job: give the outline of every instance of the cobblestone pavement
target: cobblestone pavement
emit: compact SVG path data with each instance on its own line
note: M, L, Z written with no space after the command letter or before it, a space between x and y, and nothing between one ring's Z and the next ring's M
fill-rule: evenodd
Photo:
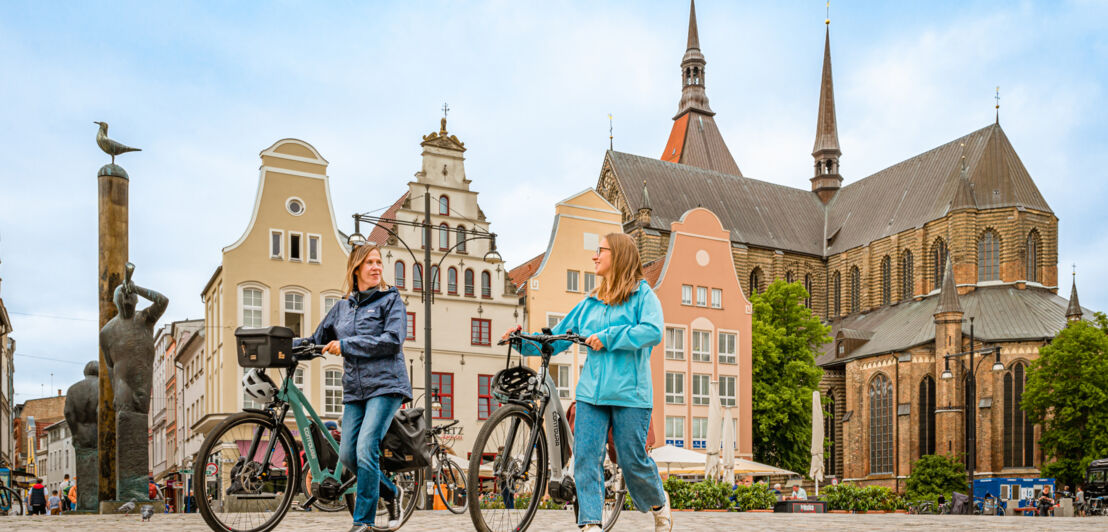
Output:
M923 516L900 514L806 514L687 512L674 512L674 531L770 530L794 532L800 530L849 530L853 531L922 529L935 530L1016 530L1020 529L1051 530L1108 530L1108 518L1051 518L960 516ZM110 515L68 516L0 517L0 531L19 531L129 532L138 530L184 532L202 532L208 529L199 514L158 514L145 524L138 515L126 516ZM420 511L415 514L401 530L405 532L445 532L473 530L468 514L454 515L444 511ZM344 531L350 528L350 520L348 514L334 514L290 512L276 531ZM576 532L571 513L566 511L540 511L530 529L537 532L557 531ZM650 514L624 512L613 530L628 532L648 532L654 528Z

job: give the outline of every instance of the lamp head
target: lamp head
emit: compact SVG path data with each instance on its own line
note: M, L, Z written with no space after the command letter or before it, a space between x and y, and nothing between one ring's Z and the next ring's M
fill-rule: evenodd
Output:
M941 374L941 378L945 380L953 379L953 375L949 368L944 370Z
M364 245L367 243L366 237L358 232L355 232L348 237L348 244L353 247Z

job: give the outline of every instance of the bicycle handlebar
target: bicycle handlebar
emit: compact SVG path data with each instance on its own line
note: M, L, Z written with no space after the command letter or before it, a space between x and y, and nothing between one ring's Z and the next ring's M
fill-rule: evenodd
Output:
M322 352L324 345L314 344L305 344L294 348L293 349L293 356L299 361L307 361L324 356Z
M457 425L461 421L456 419L450 423L433 427L431 431L437 434L441 433L447 429Z
M521 342L524 340L533 341L542 345L549 345L558 341L567 341L578 344L585 345L586 338L570 331L559 335L546 334L546 333L531 334L523 333L518 329L510 333L508 338L498 341L497 345L504 345L511 342Z

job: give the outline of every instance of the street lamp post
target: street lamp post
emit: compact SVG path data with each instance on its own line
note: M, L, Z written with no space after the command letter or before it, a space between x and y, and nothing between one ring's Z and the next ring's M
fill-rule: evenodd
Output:
M424 217L422 222L409 221L392 218L386 218L357 213L353 215L356 230L348 237L348 244L356 246L369 243L360 232L360 223L367 222L385 231L405 247L415 264L422 263L421 281L422 285L421 298L424 304L424 390L424 417L429 431L431 426L433 403L431 391L432 369L432 321L431 310L435 286L443 261L462 244L476 240L490 240L490 250L483 256L484 261L503 262L496 248L496 234L473 227L467 238L461 238L451 247L442 252L442 256L436 264L432 264L431 253L432 236L431 209L431 197L428 185L424 185ZM405 226L421 229L423 235L424 251L422 261L418 259L410 246L390 227ZM431 472L428 466L425 478L431 483Z
M950 369L950 359L968 355L969 359L968 368L968 387L964 396L966 421L966 466L969 484L969 491L972 498L974 475L976 468L976 425L978 408L976 397L976 380L975 376L978 364L986 359L985 354L994 354L993 371L1003 371L1004 367L1000 360L1001 346L979 350L975 349L974 318L970 317L970 347L968 351L944 355L945 368L941 375L942 379L947 380L952 379L953 375ZM976 365L974 361L974 353L981 355L981 359Z

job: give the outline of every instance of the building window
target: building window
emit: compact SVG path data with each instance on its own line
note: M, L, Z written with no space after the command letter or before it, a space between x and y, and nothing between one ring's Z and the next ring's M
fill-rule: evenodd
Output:
M935 428L936 386L935 380L931 376L927 376L920 382L918 395L919 415L919 456L935 454L936 448Z
M805 274L804 281L804 287L806 291L806 297L804 301L805 307L811 309L812 307L812 296L813 290L811 278L810 274Z
M437 398L438 402L441 406L437 411L433 410L433 418L438 419L453 419L453 373L432 373L431 384L433 395L433 399Z
M1027 240L1026 263L1026 279L1030 282L1039 282L1039 265L1038 261L1039 253L1039 236L1037 231L1032 230L1028 235Z
M559 398L564 399L570 398L570 367L567 365L549 365L550 375L555 383Z
M420 222L419 232L421 240L421 248L427 248L428 232L430 231L429 220L424 222Z
M901 281L900 300L906 301L913 298L913 253L909 250L905 250L901 256Z
M892 460L892 401L891 384L888 378L883 374L878 374L869 387L869 434L870 474L893 473Z
M719 376L719 389L721 405L734 407L736 404L736 376Z
M547 327L552 329L556 327L558 323L560 323L564 316L563 314L554 314L552 313L547 315Z
M672 327L667 327L665 334L665 358L675 360L684 360L684 329Z
M665 421L665 444L683 448L685 446L684 435L684 424L685 418L677 416L666 416Z
M861 308L861 283L859 270L856 266L851 268L851 312L858 312Z
M289 260L294 261L302 261L302 235L299 233L293 233L289 232Z
M446 250L450 247L449 242L450 229L446 223L442 223L439 227L438 233L439 237L439 250Z
M432 291L436 292L440 292L441 290L439 271L439 267L436 265L431 265L431 279Z
M703 307L707 306L707 288L698 286L696 289L696 305Z
M684 373L676 372L666 372L665 383L665 400L666 404L684 404Z
M449 215L449 199L447 195L442 195L439 199L439 204L438 215Z
M491 274L487 271L483 271L481 274L481 292L483 298L491 298Z
M785 275L785 279L786 283L793 283L795 280L795 276L792 270L788 270Z
M733 333L720 332L718 336L718 362L724 364L736 364L736 347L737 335Z
M704 374L694 374L692 377L692 405L708 405L710 397L710 375Z
M837 270L832 276L834 315L836 317L841 316L841 278L840 274Z
M272 230L270 236L271 240L270 257L275 259L279 259L283 258L282 248L283 246L283 232L278 230Z
M316 263L320 262L320 237L317 235L308 235L308 261L311 262Z
M566 285L566 290L570 292L579 292L579 272L572 270L567 270Z
M394 284L397 288L401 289L405 288L406 266L403 261L397 261L394 266Z
M471 345L486 346L491 345L491 320L487 319L473 318L471 320Z
M595 273L591 272L584 272L584 293L591 293L595 289L596 281L596 277Z
M448 267L448 273L447 286L448 294L455 295L457 294L457 270L453 267Z
M945 264L947 253L947 248L945 243L941 238L937 238L932 246L931 257L932 290L938 290L941 286L945 269Z
M703 417L694 417L692 420L692 449L707 449L707 435L708 419Z
M295 292L288 292L284 294L284 323L286 327L292 329L295 337L299 337L303 336L302 325L304 321L304 315L305 311L303 294Z
M253 288L244 288L242 292L242 307L243 311L242 324L243 327L262 327L263 292L259 289Z
M305 371L304 367L298 367L294 375L293 382L300 390L306 394L305 379Z
M458 226L456 229L456 251L460 253L467 253L467 248L466 238L467 234L464 226Z
M1034 427L1027 415L1020 407L1026 382L1026 369L1024 363L1017 363L1004 375L1003 440L1004 467L1034 467L1033 455L1034 445Z
M999 280L999 238L993 230L986 230L978 242L978 282L995 280Z
M415 334L416 330L416 314L413 312L407 312L407 322L406 327L407 329L406 340L415 340L416 338Z
M298 198L292 197L287 200L286 204L286 208L291 215L298 216L304 213L304 205L302 201Z
M422 265L416 263L413 267L413 289L419 291L423 289L423 284Z
M464 296L474 297L474 273L472 269L467 269L464 273Z
M681 300L682 305L692 305L692 285L682 285Z
M722 308L722 290L714 288L711 291L711 307L717 309Z
M491 382L494 375L478 375L478 419L483 420L488 419L493 411L501 405L492 395L491 390Z
M882 260L881 264L882 286L882 305L887 305L891 303L891 258L886 255Z
M692 333L692 360L695 362L711 362L711 331L694 330Z
M762 292L763 274L760 267L755 267L751 272L749 285L751 294L756 294Z
M343 396L342 383L342 371L334 369L327 369L325 372L324 386L325 414L330 415L341 415L343 411L343 405L342 400Z

